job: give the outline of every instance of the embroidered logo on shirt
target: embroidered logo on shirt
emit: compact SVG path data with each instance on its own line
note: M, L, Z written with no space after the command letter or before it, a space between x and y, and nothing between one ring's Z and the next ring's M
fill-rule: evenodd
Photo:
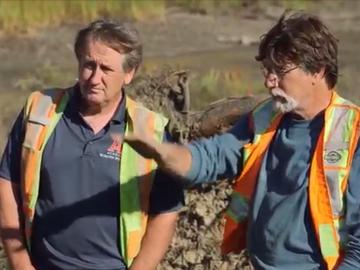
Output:
M113 133L109 135L112 139L112 142L110 146L106 149L106 153L100 153L100 157L107 158L107 159L120 160L120 158L122 150L122 135L117 133Z
M329 163L333 164L336 163L340 160L341 160L341 154L336 151L332 151L328 152L325 156L325 160Z

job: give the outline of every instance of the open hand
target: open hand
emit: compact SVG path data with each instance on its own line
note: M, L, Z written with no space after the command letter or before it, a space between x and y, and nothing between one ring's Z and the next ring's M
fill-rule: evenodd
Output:
M160 144L158 143L153 139L148 136L140 136L134 133L129 134L124 137L124 142L128 143L133 149L145 158L154 159L159 162L160 155L159 151L160 147Z
M187 147L173 143L159 143L152 138L148 136L144 135L141 136L135 133L124 136L124 141L130 145L133 149L145 158L154 159L157 163L160 168L174 175L181 176L185 176L189 170L191 165L191 155L190 151Z

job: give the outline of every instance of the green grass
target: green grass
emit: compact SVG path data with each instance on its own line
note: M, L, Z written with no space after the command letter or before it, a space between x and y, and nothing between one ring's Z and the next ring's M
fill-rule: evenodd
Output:
M179 6L191 12L202 13L204 14L224 11L227 10L227 11L233 9L240 9L244 4L257 2L259 0L251 0L253 1L247 0L168 0L168 4Z
M310 0L280 0L280 5L282 5L285 9L300 10L305 10L310 8L314 3L314 1Z

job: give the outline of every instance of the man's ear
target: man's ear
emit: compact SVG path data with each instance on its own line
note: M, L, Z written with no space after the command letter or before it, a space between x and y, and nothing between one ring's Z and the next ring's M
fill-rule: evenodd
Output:
M125 71L124 84L127 85L132 81L132 80L134 76L135 72L135 68L131 69L130 71L126 72Z
M320 72L316 72L314 75L314 77L318 80L323 79L325 75L325 67L323 67L318 71Z
M312 76L312 80L311 84L314 86L316 85L324 79L325 73L325 69L323 66L319 71L314 73L314 74L310 75Z

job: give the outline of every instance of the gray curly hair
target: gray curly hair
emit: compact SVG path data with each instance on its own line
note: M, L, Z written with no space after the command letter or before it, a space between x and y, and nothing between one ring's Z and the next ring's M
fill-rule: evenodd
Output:
M125 59L123 63L123 68L126 73L133 69L137 70L142 61L142 44L138 32L132 24L113 20L101 19L90 23L87 27L80 30L76 36L74 48L77 59L80 60L85 47L89 41L100 41L120 53L125 55Z

